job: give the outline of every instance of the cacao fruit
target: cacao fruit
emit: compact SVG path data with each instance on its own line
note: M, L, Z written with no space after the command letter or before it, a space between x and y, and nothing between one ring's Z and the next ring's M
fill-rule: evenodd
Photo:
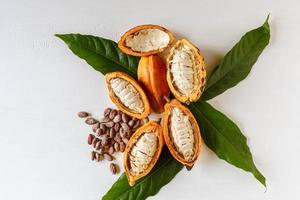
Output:
M166 48L174 41L174 37L172 33L166 29L160 26L156 25L141 25L131 29L128 31L123 35L118 43L119 48L125 53L130 55L139 56L147 56L161 52Z
M163 130L164 140L167 146L174 158L186 166L190 168L192 167L199 156L202 144L202 141L199 127L196 120L193 115L189 110L189 109L184 106L178 101L175 99L165 105L165 111L163 115Z
M109 91L109 95L111 99L118 108L125 113L131 116L139 119L143 119L149 115L151 111L149 102L145 93L138 83L131 77L127 74L122 72L112 72L105 75L106 81L107 86Z
M164 145L162 131L162 127L157 123L153 121L150 121L138 129L131 137L125 149L123 163L128 180L130 185L133 186L137 180L147 175L151 170L157 161L160 155L163 145Z
M168 98L170 93L166 77L166 67L162 59L157 55L153 55L146 57L142 57L139 62L138 69L138 80L141 86L144 90L147 96L152 109L155 113L162 113L164 110L164 106L166 102L164 96Z
M167 81L170 89L174 96L180 101L187 104L197 101L200 97L204 89L206 81L206 72L204 58L199 49L186 39L182 39L177 41L175 45L171 49L167 59Z

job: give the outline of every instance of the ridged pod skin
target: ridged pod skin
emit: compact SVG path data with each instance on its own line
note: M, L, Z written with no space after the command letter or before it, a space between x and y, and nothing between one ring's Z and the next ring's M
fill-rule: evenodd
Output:
M147 96L151 106L152 110L156 113L162 113L164 110L164 106L166 102L164 98L164 96L169 97L170 92L166 78L166 68L165 64L161 58L157 55L153 55L146 57L142 57L139 62L138 69L138 80L140 84L144 90Z
M184 165L188 168L192 168L199 156L202 144L202 142L200 130L196 120L193 115L189 110L189 109L182 105L180 102L175 99L174 98L171 102L166 104L165 107L165 111L163 114L163 130L164 140L169 150L175 159ZM194 139L193 140L194 143L193 148L193 153L191 157L192 158L188 160L184 158L184 157L179 151L175 144L174 140L171 133L171 127L170 122L171 124L172 111L175 107L182 111L182 113L186 116L187 116L192 128L193 132ZM184 140L187 138L183 139Z
M129 30L124 34L122 36L119 42L118 41L118 46L121 50L123 52L130 55L142 57L143 56L147 56L151 55L156 54L163 51L166 48L174 41L174 37L172 33L163 27L156 25L149 24L147 25L140 25L133 28ZM128 46L128 38L131 38L138 35L142 30L143 34L148 30L153 30L160 31L161 36L157 35L158 42L163 41L165 38L164 45L155 49L143 50L134 50L133 47ZM146 41L144 37L143 40L140 40L143 45L144 45L148 42ZM151 41L149 44L152 43Z
M167 81L170 89L174 96L180 101L187 104L197 101L200 97L204 89L206 81L206 72L204 58L199 49L192 44L191 42L186 39L182 39L177 41L175 45L171 48L170 52L167 58ZM190 67L186 67L187 60L182 60L182 57L178 57L178 52L184 52L182 49L188 49L189 55L191 55L190 60L192 67L193 75L193 80L191 92L188 94L183 94L181 91L186 92L187 90L183 84L180 86L182 87L180 92L180 87L176 86L176 81L181 81L184 83L185 80L178 80L179 76L175 77L174 75L174 71L171 70L175 70L174 63L178 62L176 72L180 71L187 74L187 70ZM177 53L176 62L174 62L174 58ZM184 77L181 74L180 77Z
M151 111L149 102L145 93L136 80L127 74L125 73L116 71L116 72L107 73L105 76L107 88L108 88L110 98L113 102L118 108L119 109L125 113L131 116L139 119L143 119L149 115ZM118 97L114 91L114 89L112 86L112 81L114 81L115 80L120 80L126 83L127 83L134 88L139 95L139 98L143 105L144 106L140 106L143 107L141 112L138 112L134 110L137 106L133 106L133 108L131 109L123 103L119 97ZM124 91L126 95L130 93L128 91Z
M157 123L153 121L149 121L149 122L145 124L136 131L131 137L128 143L124 152L123 164L125 169L125 172L127 176L130 186L134 186L136 181L141 178L147 175L151 170L154 166L157 161L158 160L161 153L164 142L163 138L162 127ZM140 173L138 174L133 174L130 162L132 162L130 156L132 156L132 149L137 146L137 142L147 133L153 133L157 138L156 148L151 160L147 165L147 168Z

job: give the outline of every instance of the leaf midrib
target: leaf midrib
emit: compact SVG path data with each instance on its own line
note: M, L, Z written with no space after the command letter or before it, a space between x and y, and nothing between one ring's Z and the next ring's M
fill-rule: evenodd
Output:
M167 158L170 160L168 160L160 166L160 167L153 171L153 173L151 173L151 176L147 176L141 181L136 184L136 186L139 186L140 185L147 180L152 177L152 175L156 174L159 170L173 160L171 159L173 158ZM133 189L131 188L128 189L124 192L122 192L124 193L117 198L120 199L122 198L120 197L127 196L127 193L131 190Z
M126 69L127 71L129 68L129 72L130 71L134 73L135 72L131 70L131 67L128 66L128 68L124 67L121 63L115 60L114 60L109 56L104 55L98 52L97 51L90 48L84 44L83 46L81 45L77 45L76 42L71 41L73 40L67 39L70 44L71 42L71 44L76 46L77 47L83 48L87 50L91 51L97 55L98 55L104 58L105 59L107 59L112 62L117 64L121 67ZM99 40L104 48L106 53L107 51L107 50L101 39L96 37L95 39ZM129 65L129 57L126 55L128 63ZM96 36L86 35L93 38L94 37ZM75 35L83 36L84 35L78 34ZM115 51L116 51L116 50L115 46L113 46ZM75 36L71 34L71 36L72 36L74 37ZM118 56L118 52L116 52L117 54ZM110 41L113 42L115 41ZM119 56L118 57L119 59Z
M230 142L230 140L223 135L222 132L221 132L213 125L214 124L209 121L211 120L209 120L204 116L206 115L202 115L203 117L214 129L215 130L219 133L220 133L220 136L221 134L223 139L224 137L228 144L229 143L233 148L234 149L238 152L239 152L237 148ZM242 157L243 158L240 154L239 155L238 153L239 157ZM194 107L194 106L192 103L191 105ZM200 112L198 111L197 110L196 108L196 111L197 112ZM200 114L201 116L201 113Z
M234 68L235 70L235 67L230 70L224 73L221 77L221 78L211 85L205 89L205 91L209 91L207 90L209 89L217 84L218 84L218 82L222 81L227 75L227 74L231 73ZM246 55L247 54L251 51L253 50L257 43L258 45L259 43L259 41L265 36L263 35L261 36L260 36L256 43L255 42L252 46L251 44L251 48L247 51ZM245 56L244 55L242 59L240 59L241 61L245 60Z

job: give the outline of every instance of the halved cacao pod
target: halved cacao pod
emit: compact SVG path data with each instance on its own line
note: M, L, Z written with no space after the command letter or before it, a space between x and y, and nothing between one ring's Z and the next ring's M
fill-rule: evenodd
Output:
M125 113L133 117L140 119L147 117L151 111L149 102L145 93L143 90L135 80L127 74L122 72L113 72L105 74L106 82L109 91L109 95L111 99L118 108Z
M193 102L197 101L200 97L204 89L206 81L206 72L204 58L199 49L186 39L182 39L177 41L175 45L172 48L167 59L167 80L171 91L176 98L180 101L189 104L189 102Z
M141 25L133 28L128 31L123 35L118 43L119 48L125 53L130 55L139 56L148 56L162 51L166 48L174 41L174 37L172 33L166 29L160 26L156 25L150 25Z
M124 156L123 163L128 180L130 185L133 186L137 180L147 175L151 170L159 158L164 143L163 138L162 127L157 123L153 121L150 121L138 129L131 137L128 143L124 152Z
M146 57L142 57L139 62L138 69L138 80L140 84L144 90L147 96L152 109L155 113L162 113L164 110L164 106L166 102L164 98L164 96L169 97L170 92L166 78L166 67L162 59L157 55L153 55Z
M200 130L196 120L193 115L189 110L189 109L184 106L178 101L175 99L165 105L165 111L163 115L163 130L164 140L167 146L174 158L186 166L190 168L193 166L199 155L202 144L202 142Z

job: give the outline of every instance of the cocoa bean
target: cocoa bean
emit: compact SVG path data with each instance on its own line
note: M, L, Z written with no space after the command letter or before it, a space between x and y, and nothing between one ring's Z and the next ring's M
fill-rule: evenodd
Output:
M115 115L116 117L117 111L116 110L112 110L109 115L109 117L111 120L114 119Z
M92 129L94 133L95 133L98 128L100 127L100 123L97 122L97 123L92 126Z
M110 170L112 174L114 174L118 173L118 166L116 164L112 163L110 165Z
M110 113L112 109L110 108L106 108L104 111L104 115L105 117L109 116Z
M113 122L118 123L121 121L121 116L122 115L118 114L113 118Z
M114 122L112 121L107 122L103 123L106 127L110 128L114 126Z
M86 124L91 125L96 124L98 121L95 119L91 117L88 117L85 121Z
M86 111L82 111L78 113L78 117L83 118L84 118L90 115L88 114L90 113L84 112Z
M92 144L95 137L93 134L89 134L88 139L88 144L91 145Z
M122 115L122 121L126 123L130 120L129 119L128 114L127 116L124 112Z

